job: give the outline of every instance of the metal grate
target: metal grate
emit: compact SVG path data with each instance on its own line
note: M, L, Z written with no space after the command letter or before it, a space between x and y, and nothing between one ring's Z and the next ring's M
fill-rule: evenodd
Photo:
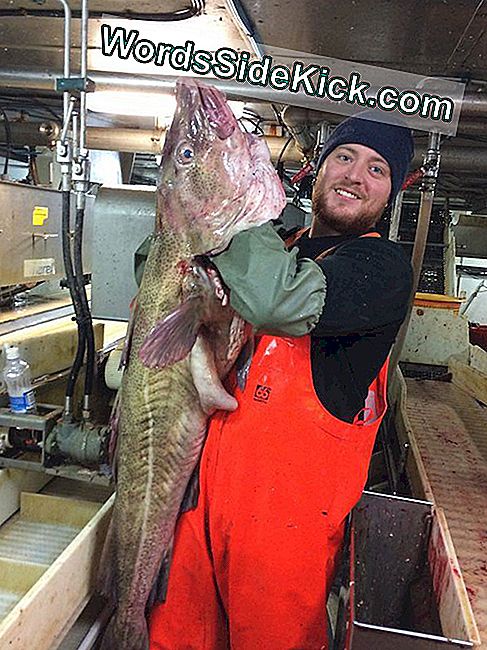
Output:
M445 228L448 222L448 214L444 207L438 205L433 207L424 260L418 288L419 292L445 294L445 249L444 238ZM403 246L407 255L411 258L415 236L419 206L419 198L417 203L405 203L402 208L398 242ZM378 226L378 230L385 236L389 233L390 214L390 208L384 214Z

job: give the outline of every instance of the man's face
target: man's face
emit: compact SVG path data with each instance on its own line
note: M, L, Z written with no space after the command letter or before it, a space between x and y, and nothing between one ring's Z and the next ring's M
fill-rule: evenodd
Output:
M339 146L328 155L321 167L317 178L312 197L313 217L312 236L347 234L361 234L367 232L379 219L386 206L391 190L391 175L389 166L385 159L371 148L357 144L345 144Z

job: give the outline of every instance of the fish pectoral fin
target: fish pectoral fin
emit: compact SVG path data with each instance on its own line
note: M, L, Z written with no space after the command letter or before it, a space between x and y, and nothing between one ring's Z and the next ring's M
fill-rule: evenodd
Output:
M188 482L180 508L180 514L192 510L197 506L200 490L199 478L200 464L199 460Z
M168 546L164 551L161 561L160 567L152 586L146 606L146 614L147 616L156 604L165 602L167 594L170 566L171 566L173 551L173 541L172 539Z
M235 363L235 367L238 387L243 391L245 389L252 359L254 352L254 336L250 336L245 343Z
M210 414L217 410L221 410L234 411L238 406L237 400L225 390L218 375L213 352L206 338L202 335L198 335L195 343L191 351L190 364L193 381L197 390L202 408L206 414Z
M139 351L139 356L144 365L151 368L163 368L184 359L190 352L195 342L201 323L195 299L188 299L164 318L156 323L143 342Z

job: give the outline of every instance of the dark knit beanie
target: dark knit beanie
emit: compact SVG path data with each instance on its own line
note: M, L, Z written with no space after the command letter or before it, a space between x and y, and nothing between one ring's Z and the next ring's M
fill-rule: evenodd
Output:
M341 123L333 132L324 145L319 157L316 169L316 175L328 155L340 145L349 144L358 144L366 146L376 151L388 162L391 173L391 192L389 198L391 203L402 187L414 154L414 147L411 129L399 125L376 121L357 116L352 116Z

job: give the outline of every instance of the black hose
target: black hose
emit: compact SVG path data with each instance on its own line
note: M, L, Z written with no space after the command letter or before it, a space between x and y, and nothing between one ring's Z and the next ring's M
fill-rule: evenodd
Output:
M183 9L170 12L147 13L134 11L109 11L111 17L145 20L168 22L179 21L188 19L197 15L204 9L204 2L196 0L191 6ZM0 18L9 17L21 17L60 18L64 15L62 9L20 9L0 9ZM89 18L104 18L106 15L106 11L89 11ZM77 19L81 17L81 10L72 10L72 18Z
M85 382L84 395L89 397L92 393L95 361L95 346L93 324L85 288L82 257L82 247L84 216L84 208L77 208L76 213L74 235L74 264L75 280L82 307L84 329L87 345L87 356Z
M83 317L83 308L76 284L71 253L70 228L70 208L71 194L69 190L62 190L62 240L63 258L67 282L74 308L78 327L78 345L75 358L68 377L66 392L66 397L73 397L75 386L83 361L86 343L86 338L85 323Z
M0 111L3 116L5 124L6 142L7 149L6 150L4 165L4 169L3 174L6 175L8 174L8 169L11 151L12 141L12 137L11 133L10 124L7 114L4 109L0 106Z

